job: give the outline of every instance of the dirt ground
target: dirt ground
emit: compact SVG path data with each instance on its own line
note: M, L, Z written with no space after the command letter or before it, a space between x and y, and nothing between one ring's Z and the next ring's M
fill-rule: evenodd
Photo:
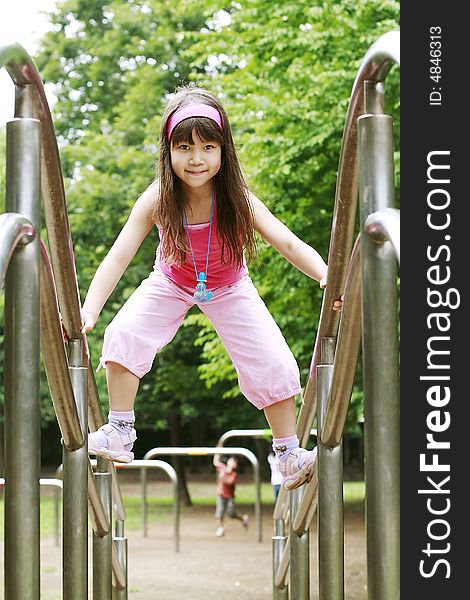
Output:
M137 600L272 600L271 539L273 529L272 506L263 506L262 531L263 542L257 542L257 529L254 520L254 507L239 505L239 511L248 513L251 519L248 529L244 530L239 521L229 519L225 524L226 534L223 538L215 538L215 523L212 506L198 506L182 509L180 528L180 551L176 554L171 513L167 509L165 518L158 520L150 519L148 537L144 538L140 529L126 531L129 547L129 599ZM359 505L346 510L345 517L345 596L347 600L365 600L366 566L363 510ZM41 597L45 600L59 600L61 596L61 549L55 545L53 537L41 540ZM311 532L311 599L318 598L317 581L316 526ZM128 485L122 490L126 497L131 490L138 496L138 489Z

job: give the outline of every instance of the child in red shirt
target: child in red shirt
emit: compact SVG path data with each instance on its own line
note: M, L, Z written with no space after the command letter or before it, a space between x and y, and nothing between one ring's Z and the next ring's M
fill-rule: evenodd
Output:
M249 519L247 513L240 516L236 513L235 504L235 491L237 480L237 471L238 463L236 458L230 457L226 464L220 460L220 455L215 455L213 463L218 473L217 495L215 517L218 523L218 527L216 531L216 536L221 537L226 533L223 525L225 513L231 518L237 519L242 522L243 527L247 528Z

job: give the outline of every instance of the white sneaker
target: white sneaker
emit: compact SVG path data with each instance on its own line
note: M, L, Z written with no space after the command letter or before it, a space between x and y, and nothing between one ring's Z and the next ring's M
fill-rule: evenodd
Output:
M280 469L282 477L282 486L287 490L293 490L310 481L313 475L317 456L317 447L310 451L302 448L297 448L292 450L286 461L280 461ZM302 467L299 466L299 458L302 457Z
M88 453L94 455L99 455L107 460L122 463L130 463L134 458L134 454L124 448L124 444L133 444L137 436L134 428L129 434L121 435L112 425L108 423L99 428L96 432L88 434ZM105 438L105 444L102 443Z
M218 527L215 534L217 536L215 537L220 537L224 536L225 532L224 528L222 527Z
M242 517L242 525L245 529L248 528L249 521L249 517L248 514L243 514Z

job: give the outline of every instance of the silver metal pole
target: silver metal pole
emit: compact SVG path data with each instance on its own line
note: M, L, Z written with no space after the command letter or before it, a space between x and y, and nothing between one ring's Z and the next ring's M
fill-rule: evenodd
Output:
M113 588L113 594L112 596L113 600L128 600L128 549L127 540L124 536L124 521L118 520L116 523L116 535L114 538L114 542L120 564L125 575L125 585L124 589L120 590Z
M39 528L40 424L39 384L40 379L39 354L39 235L29 244L16 250L11 260L5 286L5 458L5 590L5 600L39 600L40 588ZM40 145L41 127L39 121L30 118L14 119L7 123L6 209L10 212L18 212L30 220L37 232L40 231Z
M70 452L64 446L63 453L63 597L69 600L88 600L88 564L87 545L88 523L88 455L86 437L84 447ZM82 356L82 340L71 340L69 344L70 355L69 359L71 380L80 421L83 433L87 431L87 367L81 366Z
M54 504L55 508L54 512L55 530L55 544L58 548L60 545L60 515L59 517L60 509L60 498L59 494L61 494L58 488L54 488Z
M173 521L175 544L175 552L179 552L180 548L179 541L180 543L180 504L179 483L175 472L175 477L172 477L173 493L174 500L173 505ZM168 465L169 467L172 465Z
M111 529L112 516L111 473L99 471L94 474L96 488L101 498L104 510L110 526L107 534L101 537L93 531L93 598L96 600L111 600L112 596L112 528Z
M256 496L255 505L255 518L257 523L258 529L258 542L262 543L262 529L261 506L261 486L258 461L252 462L253 470L254 476L254 480Z
M400 442L397 319L396 261L392 246L389 242L376 244L363 234L362 239L362 261L363 301L362 308L363 330L363 371L364 393L366 506L368 573L368 597L372 599L394 600L400 596L400 505L399 446ZM393 143L392 120L389 116L378 114L368 114L359 118L360 186L361 228L370 213L392 206L394 193Z
M147 471L146 467L142 467L140 471L141 490L142 496L142 524L143 536L147 538L148 532L148 510L147 487Z
M290 538L290 581L289 585L290 591L290 596L292 600L309 600L310 596L310 569L309 546L309 532L308 530L299 537L295 532L292 526L296 514L301 501L302 495L304 490L304 486L290 491L290 517L291 521Z
M343 509L343 456L341 443L333 449L326 448L319 439L318 448L318 504L317 508L318 522L318 566L319 600L344 600L344 532ZM334 369L333 363L334 357L334 338L323 338L322 343L321 361L325 364L317 365L317 388L318 410L317 419L319 431L322 430L329 392Z
M288 600L288 585L280 588L275 585L276 574L282 559L283 554L285 550L287 540L287 536L285 534L285 527L283 519L275 519L275 534L272 538L273 562L273 600Z

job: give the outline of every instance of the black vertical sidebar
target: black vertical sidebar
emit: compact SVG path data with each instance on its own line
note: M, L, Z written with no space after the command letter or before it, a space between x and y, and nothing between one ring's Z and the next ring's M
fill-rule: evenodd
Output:
M465 99L468 86L468 43L470 39L469 12L467 3L429 1L420 4L410 0L401 3L401 317L400 342L401 364L401 599L470 598L466 584L470 571L467 546L470 530L469 462L470 420L470 386L468 301L470 269L470 220L467 215L470 202L469 106Z

